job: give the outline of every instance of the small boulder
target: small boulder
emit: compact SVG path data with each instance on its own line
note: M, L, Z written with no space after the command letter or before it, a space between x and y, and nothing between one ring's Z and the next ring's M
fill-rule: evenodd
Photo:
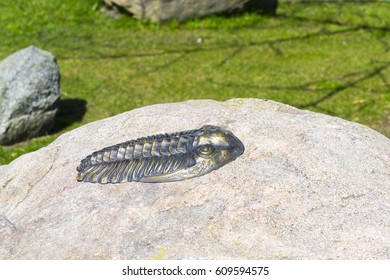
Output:
M133 15L137 18L143 20L149 20L153 22L159 23L175 19L181 21L187 20L208 15L247 9L248 10L254 10L274 14L277 7L278 0L267 0L263 1L253 0L102 0L108 7L115 8L125 11Z
M0 144L5 145L11 144L44 134L52 128L60 97L60 76L58 66L53 55L34 46L30 46L15 53L0 62Z

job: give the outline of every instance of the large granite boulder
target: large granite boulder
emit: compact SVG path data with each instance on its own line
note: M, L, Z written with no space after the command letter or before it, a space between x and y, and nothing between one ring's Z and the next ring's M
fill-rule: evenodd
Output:
M175 19L181 21L213 14L225 12L230 12L236 10L254 10L274 14L277 8L278 0L194 0L102 0L109 7L115 7L134 15L137 19L148 20L159 23Z
M31 46L15 53L0 62L0 144L12 144L30 138L41 135L50 130L54 122L54 118L57 111L60 95L60 76L58 67L54 56L50 53Z
M390 259L390 139L362 125L337 118L298 109L275 102L256 99L233 99L225 102L203 100L148 106L89 124L62 135L52 144L35 152L24 155L0 169L0 259L227 259L232 258L255 259ZM128 183L101 185L76 181L76 168L84 157L96 150L124 141L153 134L198 128L205 124L217 125L232 131L245 145L245 152L238 159L207 175L183 181L168 183Z

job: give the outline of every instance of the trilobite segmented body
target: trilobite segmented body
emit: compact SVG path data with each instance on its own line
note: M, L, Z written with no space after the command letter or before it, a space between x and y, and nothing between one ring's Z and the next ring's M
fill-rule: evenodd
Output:
M229 131L216 126L207 125L198 129L179 132L168 134L162 134L144 137L114 145L95 152L83 159L77 169L78 173L77 178L78 181L105 183L117 183L126 181L155 182L164 182L177 181L204 175L234 160L244 152L244 146L240 140Z

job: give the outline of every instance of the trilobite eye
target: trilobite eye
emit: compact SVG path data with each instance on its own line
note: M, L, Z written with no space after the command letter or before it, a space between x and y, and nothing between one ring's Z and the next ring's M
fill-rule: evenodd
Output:
M211 145L202 145L204 146L200 146L197 151L197 154L202 157L209 157L213 155L215 151L215 148Z

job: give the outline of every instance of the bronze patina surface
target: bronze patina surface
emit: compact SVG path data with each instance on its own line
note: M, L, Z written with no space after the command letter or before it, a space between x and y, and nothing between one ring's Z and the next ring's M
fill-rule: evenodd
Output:
M234 160L244 152L244 145L233 133L216 126L206 125L198 129L166 134L161 134L140 138L111 146L95 152L83 159L77 168L78 174L76 180L95 183L116 183L128 181L150 182L154 183L178 181L204 175Z

